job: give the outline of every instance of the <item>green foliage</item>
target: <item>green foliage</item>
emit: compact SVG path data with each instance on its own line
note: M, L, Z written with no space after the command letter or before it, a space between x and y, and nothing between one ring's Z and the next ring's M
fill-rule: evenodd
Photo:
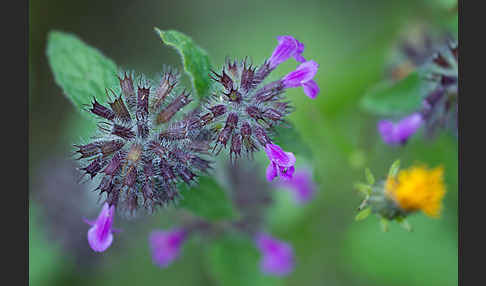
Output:
M259 268L260 258L260 254L253 241L245 237L234 235L228 235L212 243L209 248L207 254L208 264L208 271L220 285L234 285L232 286L247 285L258 286L263 285L267 286L280 285L282 281L278 278L266 275L261 272Z
M371 213L371 209L372 208L368 207L364 209L360 211L359 211L355 218L356 221L360 221L366 219Z
M415 71L396 83L387 81L378 84L365 94L361 102L361 106L366 110L380 116L403 115L413 112L420 108L423 96L427 93L430 88L430 83L420 75L419 71Z
M372 191L372 187L370 185L358 182L358 183L355 184L355 188L359 191L363 193L365 196L369 196L370 195Z
M365 168L365 174L367 182L369 185L373 185L375 183L375 179L370 169L369 168Z
M184 69L191 79L193 86L197 93L198 98L201 99L208 95L211 83L209 76L211 66L209 57L206 51L194 43L191 38L184 34L173 30L164 31L155 27L154 29L164 43L176 49L182 57Z
M275 130L278 135L274 138L273 142L278 145L284 150L288 152L292 152L295 154L303 157L310 160L312 159L312 152L310 148L306 142L305 143L300 134L294 126L286 127L280 126L276 126Z
M182 184L180 188L184 197L179 206L188 210L199 216L212 221L228 219L232 219L236 217L237 213L233 207L232 203L224 189L218 184L214 178L206 176L200 177L198 185L194 187L190 188Z
M388 175L390 177L395 177L397 175L400 168L400 160L396 159L392 164L389 170Z
M65 96L76 106L78 110L82 110L83 106L90 103L94 97L101 102L106 102L105 89L117 84L117 66L112 60L106 57L98 50L86 44L74 35L57 31L49 33L47 45L47 55L50 66L54 75L55 82L61 87ZM83 112L84 115L88 115L88 112Z

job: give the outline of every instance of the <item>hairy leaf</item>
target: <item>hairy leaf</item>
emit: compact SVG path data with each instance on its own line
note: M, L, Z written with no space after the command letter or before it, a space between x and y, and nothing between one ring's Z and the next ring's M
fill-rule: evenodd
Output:
M106 102L105 88L109 88L117 84L117 66L113 61L105 56L98 50L88 45L74 35L57 31L53 31L48 34L47 51L47 55L50 66L53 72L55 81L62 89L65 96L80 110L92 101L94 96L100 102ZM83 112L84 116L91 113Z
M176 49L182 57L184 69L186 73L190 76L193 86L197 93L198 98L201 99L208 95L211 83L209 75L211 67L209 57L205 50L195 44L191 38L180 32L171 30L165 31L159 29L155 27L155 31L161 38L162 42Z
M405 78L396 83L388 82L383 82L377 85L365 94L361 102L361 106L366 110L380 116L403 115L413 112L420 108L424 97L430 89L430 83L421 76L418 71L414 71Z

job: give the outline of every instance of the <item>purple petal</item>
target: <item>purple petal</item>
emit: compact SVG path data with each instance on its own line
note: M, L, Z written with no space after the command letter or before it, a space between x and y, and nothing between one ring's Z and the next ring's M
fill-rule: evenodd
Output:
M182 243L185 241L187 234L185 230L179 229L164 231L154 231L150 234L149 238L149 242L151 249L153 262L160 267L163 268L167 267L178 257Z
M398 122L396 127L397 131L397 136L400 141L400 142L404 142L418 130L422 123L422 116L418 113L414 113L407 117L406 117Z
M269 182L271 182L277 175L277 170L276 166L274 162L270 162L268 166L267 165L266 173L266 177Z
M378 123L378 129L384 142L388 144L402 144L406 142L410 136L412 136L420 127L423 121L422 116L418 113L414 113L395 123L388 120L383 120Z
M392 144L397 143L397 141L395 131L395 127L393 123L393 122L386 120L382 120L378 122L378 129L384 142L388 144Z
M319 66L314 60L310 60L300 64L296 69L285 76L282 80L285 88L298 87L304 83L310 80L314 77L317 72Z
M110 206L105 202L101 211L98 217L94 222L87 220L84 221L93 226L89 230L87 235L88 241L92 249L97 252L102 252L106 250L110 246L113 241L112 229L112 225L114 214L114 205Z
M282 179L287 180L291 180L293 176L295 169L295 167L293 166L287 168L285 167L280 167L279 165L279 175Z
M279 166L286 167L290 167L294 165L296 161L296 159L293 153L289 152L284 152L281 148L281 147L275 144L270 143L265 145L265 150L269 159L273 162L274 162Z
M292 247L287 243L278 240L264 233L259 233L256 238L256 244L261 253L263 257L260 262L261 271L269 275L282 276L289 274L293 270L294 266L294 256Z
M310 80L302 84L302 86L306 95L312 99L316 99L315 98L320 91L320 89L316 82L314 80Z
M278 42L279 42L268 61L270 69L274 69L280 64L284 62L288 59L293 56L297 59L297 58L301 59L300 56L304 49L304 45L291 36L281 36L277 37Z
M296 40L297 41L297 45L298 47L295 54L293 56L296 61L302 63L306 61L306 59L301 55L303 52L305 47L304 44Z

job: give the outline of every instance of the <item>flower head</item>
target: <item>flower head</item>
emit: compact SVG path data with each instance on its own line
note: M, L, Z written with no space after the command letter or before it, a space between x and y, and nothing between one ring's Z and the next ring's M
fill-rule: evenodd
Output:
M307 170L297 170L293 175L291 179L281 181L277 184L282 187L289 188L292 192L294 196L296 202L303 204L309 202L313 198L316 188L317 188L315 184L312 179L312 173Z
M414 166L410 168L399 172L396 177L389 177L385 184L385 194L399 205L404 211L411 212L420 210L429 216L434 217L438 217L440 212L442 199L445 194L445 188L443 180L443 167L438 167L434 169L429 169L423 166Z
M268 63L271 70L277 67L277 66L291 57L294 57L295 60L299 62L304 62L305 58L301 55L304 50L304 44L300 42L291 36L277 36L278 44L271 56L268 60Z
M209 97L203 107L204 111L194 117L189 125L189 129L198 128L203 128L207 130L213 144L212 149L217 155L223 149L229 149L229 155L231 160L239 158L244 153L250 158L254 153L272 142L270 137L277 134L275 127L286 122L286 118L294 109L286 99L285 90L292 87L302 86L307 95L315 97L319 91L317 84L312 80L317 70L317 64L313 61L306 61L301 55L305 46L290 36L278 37L279 43L271 56L261 65L254 65L247 60L240 61L228 59L220 71L212 71L211 77L216 83L213 96ZM270 82L265 82L269 75L278 65L292 56L299 62L303 62L297 70L283 78Z
M100 118L98 138L85 145L75 145L80 156L79 160L86 161L87 165L80 169L92 179L97 176L102 177L98 189L101 194L106 193L108 203L130 215L134 214L140 209L147 209L150 213L158 206L163 206L178 199L179 195L176 185L180 182L193 183L199 174L206 172L210 167L210 162L202 155L208 151L207 140L188 128L189 118L175 120L176 113L191 101L189 94L186 90L177 90L177 74L172 70L167 70L158 81L150 81L141 76L137 81L132 74L119 77L119 87L114 87L115 91L110 89L111 96L107 93L109 101L106 106L94 100L92 107L89 111Z
M294 154L290 152L284 152L281 147L272 143L270 143L265 145L265 150L270 161L266 171L266 176L268 181L272 181L276 177L278 176L286 180L291 179L295 170L294 164L295 166L296 159Z
M152 232L149 238L149 243L151 248L153 261L157 265L162 268L169 266L179 255L181 246L187 237L187 232L182 229L174 229L167 231L158 230Z
M286 88L303 87L304 91L306 95L313 99L316 97L320 90L317 84L313 79L318 69L319 65L314 61L310 60L302 63L293 71L286 75L282 80L283 86Z
M259 233L256 237L256 244L258 248L263 256L261 260L260 265L261 271L269 275L282 276L289 274L293 270L294 266L294 255L292 247L287 243L278 240L267 234L263 233Z
M414 113L402 119L396 123L394 123L388 120L383 120L378 123L378 129L381 135L383 140L388 144L404 144L419 128L423 122L422 116L418 113Z
M111 245L113 241L112 226L114 214L115 209L113 205L110 206L105 202L100 213L98 217L94 222L86 220L84 221L92 226L89 230L87 234L88 241L90 246L94 251L99 252L103 252Z

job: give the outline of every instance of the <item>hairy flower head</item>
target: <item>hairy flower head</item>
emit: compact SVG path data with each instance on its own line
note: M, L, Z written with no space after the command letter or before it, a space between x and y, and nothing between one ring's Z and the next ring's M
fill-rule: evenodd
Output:
M102 178L98 187L101 194L106 193L106 200L109 205L124 209L132 214L139 209L145 208L150 211L159 206L176 201L179 195L176 185L181 182L188 184L195 182L199 174L210 169L210 162L203 157L209 146L202 134L189 128L190 115L180 118L176 118L176 113L191 101L188 91L179 89L177 85L177 74L171 69L164 73L159 81L149 81L142 76L136 81L133 76L126 73L119 78L120 87L110 91L108 106L101 104L95 99L89 111L102 120L99 124L99 133L96 139L86 145L75 145L80 156L79 160L86 161L87 165L80 169L92 179L98 175Z
M433 169L429 169L424 166L413 166L408 169L402 170L398 173L396 177L388 177L385 184L385 194L398 204L400 208L408 212L411 212L420 210L429 216L434 217L438 217L440 213L442 201L446 191L443 179L443 167L438 167Z
M301 54L305 46L290 36L283 36L278 38L279 42L273 54L260 66L254 65L247 60L240 61L228 59L220 72L212 71L211 78L216 82L212 96L203 105L203 112L195 116L191 124L191 128L207 128L212 137L212 150L218 153L224 148L229 147L230 159L237 158L244 154L252 156L254 152L264 148L267 144L272 143L271 137L275 134L275 127L286 123L286 117L294 110L285 96L286 89L290 88L303 87L306 94L314 99L319 91L317 84L313 79L318 69L318 64L313 61L306 61ZM292 57L301 63L295 70L284 77L268 82L269 75L278 65Z

